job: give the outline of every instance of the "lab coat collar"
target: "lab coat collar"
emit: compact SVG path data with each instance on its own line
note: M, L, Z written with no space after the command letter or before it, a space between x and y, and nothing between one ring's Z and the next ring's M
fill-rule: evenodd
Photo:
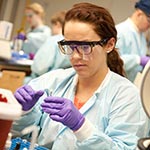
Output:
M110 69L108 67L108 71L104 79L99 87L95 92L96 93L100 93L100 90L106 86L110 79L111 73ZM74 86L75 90L78 82L78 74L76 74L73 80L73 81L72 85Z
M104 89L110 81L112 73L109 68L108 71L108 72L103 81L99 87L95 92L93 96L83 105L79 111L83 114L85 115L92 107L98 99L99 96L101 91L103 90L101 89ZM73 87L73 96L75 93L76 88L78 81L78 75L76 74L72 83ZM65 126L64 126L60 131L58 135L58 136L68 128Z
M112 73L109 68L108 71L104 79L99 87L95 92L91 98L82 106L84 107L81 107L80 112L83 114L85 114L95 103L99 96L101 92L107 85L110 81ZM73 90L75 95L76 86L77 88L78 79L78 75L76 74L75 76L72 84L73 84L74 89Z
M100 94L101 90L107 86L107 85L110 81L112 73L109 68L108 71L104 79L99 87L95 92L95 94Z
M134 28L136 32L140 33L139 29L138 28L132 20L131 18L128 18L126 21Z

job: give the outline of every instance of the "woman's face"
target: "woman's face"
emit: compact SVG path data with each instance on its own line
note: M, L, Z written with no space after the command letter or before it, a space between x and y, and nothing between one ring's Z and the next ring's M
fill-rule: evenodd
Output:
M40 16L36 14L33 10L29 9L28 8L25 12L26 19L27 23L31 26L29 27L35 27L38 23L39 18L40 20Z
M91 77L96 74L101 72L102 71L107 68L106 61L106 49L100 46L101 45L97 45L93 47L93 49L92 53L88 55L88 59L86 60L84 59L82 54L80 54L75 50L71 56L70 59L71 63L73 67L76 71L79 76L83 78L87 78ZM100 41L101 39L96 33L93 29L93 26L89 24L81 22L75 21L70 21L65 23L64 32L65 41L90 41L88 42L95 41Z
M53 35L62 34L62 25L58 22L54 23L53 22L51 26L52 32Z

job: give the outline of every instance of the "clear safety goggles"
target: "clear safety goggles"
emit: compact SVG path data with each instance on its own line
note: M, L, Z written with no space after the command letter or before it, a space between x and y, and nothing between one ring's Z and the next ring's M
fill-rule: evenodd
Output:
M104 39L103 39L99 41L94 41L90 42L86 41L67 41L63 40L58 42L59 47L62 53L68 55L72 55L75 50L80 54L84 55L88 55L92 53L93 49L93 47L97 45L104 46L107 42L110 39L108 38Z
M150 24L150 16L147 16L147 20Z
M36 14L32 13L27 13L24 15L28 18L31 18Z

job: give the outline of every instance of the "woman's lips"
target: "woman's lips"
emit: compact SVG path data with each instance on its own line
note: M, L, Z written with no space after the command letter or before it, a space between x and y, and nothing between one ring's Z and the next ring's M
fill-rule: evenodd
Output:
M86 67L86 65L82 64L77 64L72 66L76 69L82 69Z

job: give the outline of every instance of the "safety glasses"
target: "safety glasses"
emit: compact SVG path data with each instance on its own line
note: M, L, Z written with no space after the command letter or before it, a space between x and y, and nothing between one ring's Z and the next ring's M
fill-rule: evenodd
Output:
M28 18L32 18L34 15L34 13L28 13L24 15Z
M83 55L90 55L88 54L92 53L93 47L97 45L103 46L107 43L110 38L108 38L98 41L86 42L88 41L67 41L63 40L58 42L59 47L62 53L68 55L74 54L72 53L76 50L79 53Z

